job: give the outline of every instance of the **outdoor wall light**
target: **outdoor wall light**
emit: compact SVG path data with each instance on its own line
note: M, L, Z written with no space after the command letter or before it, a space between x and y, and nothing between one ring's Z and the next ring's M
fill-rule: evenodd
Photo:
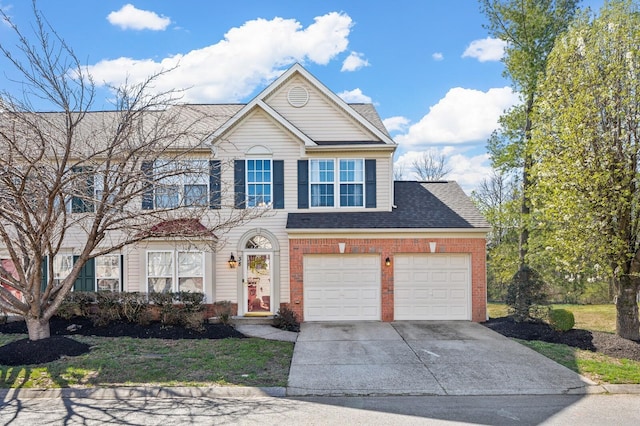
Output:
M238 263L235 258L232 252L231 255L228 261L229 266L231 269L235 269L237 267Z
M385 265L388 266L386 267L391 266L391 261L389 257L388 256L385 260Z

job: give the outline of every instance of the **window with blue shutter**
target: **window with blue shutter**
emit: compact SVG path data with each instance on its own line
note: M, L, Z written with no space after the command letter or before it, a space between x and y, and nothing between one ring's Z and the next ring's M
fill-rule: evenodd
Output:
M234 206L238 209L242 209L246 208L246 202L245 179L245 160L234 160Z
M210 198L209 207L212 209L221 209L221 164L220 160L209 160L209 192Z
M285 206L284 201L284 160L273 160L273 209L284 209Z
M143 161L141 167L141 168L145 182L142 197L142 210L152 210L154 207L154 199L153 176L153 167L154 163L151 161Z
M366 208L375 208L377 204L376 197L376 159L366 159L365 162L365 192Z
M298 160L298 209L304 209L309 208L309 164L308 160Z
M80 213L93 212L94 210L94 175L91 167L72 167L72 172L79 175L80 180L74 181L75 186L75 195L73 196L71 202L71 213Z

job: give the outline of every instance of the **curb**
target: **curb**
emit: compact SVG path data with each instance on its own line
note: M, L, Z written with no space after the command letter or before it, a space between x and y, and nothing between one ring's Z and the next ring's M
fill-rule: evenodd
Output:
M135 398L201 398L205 397L214 398L238 398L261 397L285 397L287 388L281 387L161 387L146 386L141 387L95 388L68 388L46 389L0 389L0 401L40 398L80 398L125 400Z

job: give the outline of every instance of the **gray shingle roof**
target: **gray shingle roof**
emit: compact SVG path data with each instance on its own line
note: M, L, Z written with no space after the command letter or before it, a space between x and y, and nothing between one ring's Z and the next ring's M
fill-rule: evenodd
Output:
M188 130L191 140L180 142L185 146L197 146L209 135L219 128L241 110L244 104L185 104L171 107L164 111L148 111L149 117L156 116L161 122L163 116L171 117L180 127L176 126L174 133ZM108 139L119 123L120 111L91 111L85 116L79 129L79 137L99 140L100 136L96 133L108 133L101 136ZM358 114L368 121L384 134L390 137L388 132L373 105L369 104L348 104ZM64 129L65 114L56 112L42 112L37 114L42 121L46 121L51 129ZM0 116L0 128L10 123L5 123L4 117ZM152 126L156 125L156 120L149 120L148 125ZM375 143L378 141L362 141L366 143Z
M370 229L374 228L389 229L441 229L450 228L463 229L490 228L489 224L458 184L454 182L430 182L398 181L394 183L396 208L389 212L329 212L307 213L288 213L287 229Z

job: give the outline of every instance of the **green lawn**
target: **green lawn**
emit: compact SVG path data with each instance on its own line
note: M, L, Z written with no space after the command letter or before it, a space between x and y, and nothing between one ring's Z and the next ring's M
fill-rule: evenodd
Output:
M74 336L76 340L89 344L92 348L90 353L41 365L21 366L0 366L0 388L40 388L153 385L180 386L209 386L213 385L236 386L286 386L293 349L293 343L252 338L242 339L201 340L193 339L176 340L117 338ZM25 335L0 335L0 345L26 337Z
M522 344L529 347L561 364L598 383L629 384L640 384L640 362L626 359L619 359L596 353L575 348L560 344L556 344L537 341L529 341L517 340ZM554 308L567 309L573 313L576 321L575 328L611 333L615 333L616 310L615 305L553 305ZM497 303L488 303L489 318L496 318L508 315L506 305Z

